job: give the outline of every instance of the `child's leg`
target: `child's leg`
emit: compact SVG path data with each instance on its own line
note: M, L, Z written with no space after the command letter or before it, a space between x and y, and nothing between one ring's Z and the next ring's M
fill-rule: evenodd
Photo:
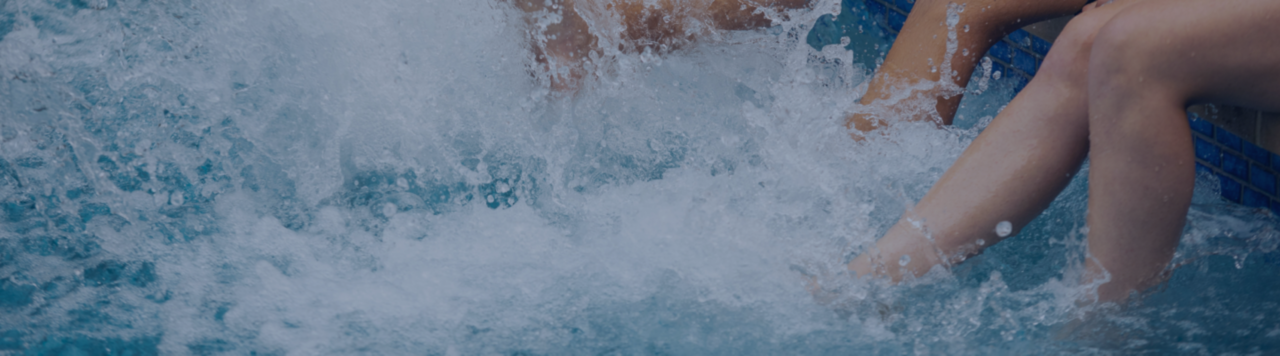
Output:
M717 28L724 30L746 30L766 27L772 25L763 13L757 13L758 8L769 8L777 11L787 9L798 9L809 5L810 0L714 0L709 9L709 16Z
M1124 7L1138 0L1121 0L1111 5L1092 10L1078 16L1070 22L1047 57L1040 72L1028 85L965 151L957 161L930 190L925 197L877 242L875 247L854 259L847 267L859 275L889 276L896 282L907 275L920 276L936 265L950 266L1003 239L994 231L998 223L1009 220L1015 233L1047 207L1076 172L1088 149L1087 83L1086 76L1090 49L1097 30ZM904 267L899 263L904 255L909 257ZM926 239L926 230L934 241ZM913 220L923 228L914 227Z
M1194 151L1184 109L1190 103L1208 101L1246 106L1266 110L1280 110L1280 2L1272 0L1169 0L1143 3L1122 12L1101 31L1092 52L1089 76L1090 136L1089 245L1091 278L1098 278L1107 270L1111 279L1098 290L1100 301L1116 301L1159 282L1176 248L1183 229L1194 182Z
M1076 13L1087 0L918 0L883 63L877 70L868 90L861 100L863 105L873 105L907 86L924 81L938 81L950 70L955 74L949 78L961 89L967 84L977 62L994 43L1018 28L1041 20ZM948 92L942 88L936 88L911 94L937 101L935 114L907 108L900 106L888 108L895 115L911 121L937 120L941 124L950 124L961 99L960 93ZM954 4L964 6L955 27L957 48L950 60L950 68L941 68L947 51L948 27L946 23L948 8ZM846 126L865 132L880 127L884 118L876 118L858 112L846 120Z
M624 42L623 51L642 52L646 50L653 50L661 52L675 49L693 40L697 34L687 30L685 26L692 21L702 22L721 30L746 30L766 27L772 24L760 10L765 8L777 11L800 8L808 5L809 0L696 0L689 1L663 0L653 2L623 0L614 2L612 8L622 19L625 30L622 34Z
M806 7L810 0L720 0L690 1L662 0L651 2L639 0L557 0L549 2L542 0L512 0L516 7L528 13L553 12L560 15L560 20L547 26L545 31L532 33L536 61L544 65L551 75L551 87L558 91L570 91L576 89L585 74L582 64L591 53L599 51L597 39L587 22L579 12L588 1L604 4L604 8L618 16L622 20L623 32L619 35L623 42L618 48L625 52L669 51L695 39L695 35L688 32L685 27L690 20L699 19L721 30L743 30L768 26L769 22L758 10L763 7L778 10ZM530 24L537 20L529 17Z

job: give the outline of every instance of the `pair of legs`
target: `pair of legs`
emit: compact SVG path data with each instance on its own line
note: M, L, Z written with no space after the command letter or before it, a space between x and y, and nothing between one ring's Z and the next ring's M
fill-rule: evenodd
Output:
M854 259L847 267L859 275L889 276L894 280L921 275L936 265L951 266L1002 239L994 230L1001 221L1011 222L1015 233L1046 208L1064 187L1087 156L1091 160L1088 212L1088 258L1085 283L1099 282L1099 301L1117 301L1160 282L1181 236L1194 184L1194 152L1185 113L1187 105L1203 102L1231 104L1271 111L1280 109L1280 2L1263 0L1118 0L1086 11L1069 23L1030 84L1010 103L912 210L868 251ZM903 255L911 257L904 267L897 262Z

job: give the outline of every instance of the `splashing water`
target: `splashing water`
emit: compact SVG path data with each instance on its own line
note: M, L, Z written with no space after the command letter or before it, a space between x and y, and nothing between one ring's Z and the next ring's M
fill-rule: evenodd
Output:
M256 354L766 354L935 353L964 354L1109 351L1274 351L1280 338L1275 217L1218 203L1211 179L1202 178L1172 281L1143 301L1060 342L1053 335L1075 315L1085 196L1083 173L1041 218L982 256L898 287L856 280L840 273L846 260L869 245L924 193L1011 95L1002 81L966 99L956 128L937 130L930 124L895 124L885 136L854 143L839 123L865 87L871 61L833 45L816 52L801 41L819 11L794 10L768 30L722 33L664 56L619 53L591 68L595 77L568 99L550 93L529 50L527 22L506 2L371 1L367 2L259 1L13 0L0 3L0 260L0 351L12 353ZM840 302L824 304L806 292L806 278L792 266L809 268Z
M996 226L994 230L999 237L1005 237L1009 236L1012 232L1013 228L1011 223L1007 221L1000 221ZM981 240L979 240L981 245Z

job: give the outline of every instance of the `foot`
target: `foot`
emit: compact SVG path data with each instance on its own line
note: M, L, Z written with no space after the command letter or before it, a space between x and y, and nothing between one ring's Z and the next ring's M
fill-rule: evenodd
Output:
M549 76L551 89L558 92L569 92L577 89L586 75L584 65L593 51L597 51L597 38L591 33L588 25L575 9L573 0L513 0L516 6L526 13L526 21L531 27L529 33L536 61Z

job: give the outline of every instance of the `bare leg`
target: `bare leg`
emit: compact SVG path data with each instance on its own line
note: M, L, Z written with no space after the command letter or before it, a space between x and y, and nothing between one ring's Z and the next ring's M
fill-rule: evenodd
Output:
M1089 76L1091 154L1088 250L1092 258L1088 263L1088 279L1098 278L1109 272L1110 280L1098 289L1100 301L1117 301L1160 282L1177 246L1184 225L1194 183L1194 153L1184 108L1189 104L1208 101L1246 106L1266 110L1280 110L1280 25L1280 2L1269 0L1170 0L1138 4L1117 15L1100 33L1092 52Z
M543 32L533 32L535 58L551 75L551 87L559 92L576 90L585 74L583 64L592 52L599 52L598 40L580 14L576 2L596 1L607 2L606 8L619 16L625 28L619 50L635 53L651 50L662 53L673 50L693 40L695 36L684 29L690 19L702 20L721 30L744 30L768 26L770 22L763 14L756 11L763 7L779 10L805 7L810 0L718 0L677 2L673 0L658 0L655 7L649 2L637 0L553 0L550 5L545 0L512 0L516 6L527 13L554 12L561 16L560 21L548 25ZM529 16L528 21L533 24L537 19Z
M920 276L936 265L950 266L1003 239L995 233L996 224L1008 220L1017 232L1049 205L1078 169L1088 150L1087 81L1087 66L1094 35L1100 27L1132 1L1118 1L1112 5L1089 11L1072 20L1048 55L1040 72L1028 85L968 148L924 198L878 241L875 248L855 258L847 267L859 275L888 276L897 281L908 275Z
M1033 1L967 0L918 0L881 67L877 69L867 92L861 99L862 105L887 105L879 102L908 86L925 81L938 82L949 70L956 74L950 78L959 89L967 85L977 60L997 41L1018 28L1042 20L1074 13L1085 4L1085 0L1037 0ZM936 102L936 113L912 109L900 103L887 103L896 106L887 109L895 116L914 121L933 120L941 124L950 124L961 99L960 93L947 90L939 85L910 95ZM940 68L946 56L948 32L946 21L948 8L950 4L963 5L964 9L955 28L957 39L957 48L950 60L950 68ZM864 113L857 113L847 119L845 126L865 132L882 126L881 118L871 117Z

